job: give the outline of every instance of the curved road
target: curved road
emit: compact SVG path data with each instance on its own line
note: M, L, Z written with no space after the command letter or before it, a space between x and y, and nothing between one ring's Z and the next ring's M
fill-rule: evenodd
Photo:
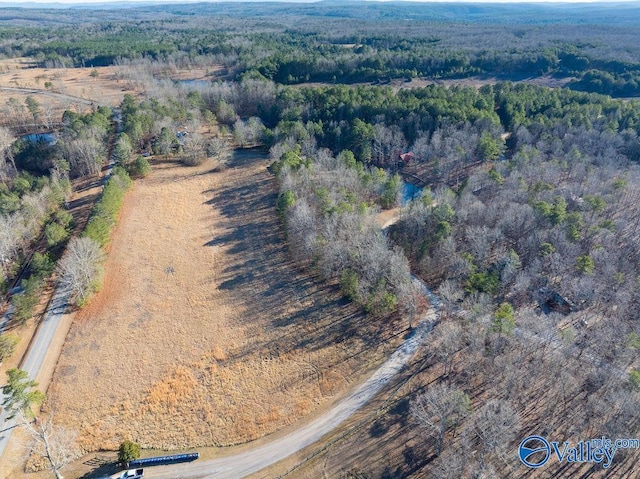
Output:
M309 423L281 438L244 452L222 458L175 465L145 468L145 477L152 478L182 479L199 478L238 479L261 470L316 442L343 422L366 403L403 368L426 339L437 319L438 300L419 279L413 278L429 298L433 307L410 336L389 358L376 372L347 397L339 402L328 411Z

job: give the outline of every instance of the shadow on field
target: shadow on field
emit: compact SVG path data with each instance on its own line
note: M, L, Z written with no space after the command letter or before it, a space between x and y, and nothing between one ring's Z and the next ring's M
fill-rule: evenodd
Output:
M122 471L122 467L112 461L100 458L101 457L97 456L83 464L94 467L95 468L77 479L99 479L108 477Z
M246 317L244 326L255 327L254 340L226 360L237 361L249 354L272 358L298 350L313 351L351 340L349 353L353 356L370 351L371 346L391 339L380 321L372 321L358 308L343 298L336 285L328 285L320 279L300 270L290 259L282 226L276 213L277 193L276 179L264 168L255 168L256 162L265 162L265 154L255 150L241 150L236 152L228 168L233 170L228 184L217 189L203 192L209 199L204 202L221 213L223 234L206 242L207 246L218 247L227 254L235 256L231 265L224 270L222 277L211 278L212 284L233 294L252 313ZM266 321L278 331L276 335L263 333ZM334 364L322 364L328 368Z

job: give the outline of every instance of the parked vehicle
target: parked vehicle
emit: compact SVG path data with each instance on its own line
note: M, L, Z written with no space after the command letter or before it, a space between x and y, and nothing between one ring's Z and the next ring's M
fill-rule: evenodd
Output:
M144 476L143 467L138 469L130 469L122 472L115 475L111 476L111 479L142 479Z

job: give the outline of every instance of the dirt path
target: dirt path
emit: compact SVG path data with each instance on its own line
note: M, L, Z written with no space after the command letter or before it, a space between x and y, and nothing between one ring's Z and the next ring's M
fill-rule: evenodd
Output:
M53 92L45 90L25 88L15 87L0 87L0 91L8 91L13 92L33 94L37 94L53 98L57 98L65 100L72 101L80 103L91 106L95 104L95 100L78 97L60 93Z

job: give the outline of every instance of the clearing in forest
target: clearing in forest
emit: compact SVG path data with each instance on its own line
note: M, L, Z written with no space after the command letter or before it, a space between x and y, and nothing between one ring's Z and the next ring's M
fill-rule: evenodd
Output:
M376 363L399 342L389 323L379 326L341 298L336 288L313 280L288 260L286 245L276 212L277 190L275 180L266 170L267 160L256 152L238 152L227 170L212 173L206 165L190 169L174 162L155 163L152 175L138 182L128 196L110 248L103 290L79 313L67 339L50 389L47 409L55 413L56 421L79 431L82 445L88 450L117 447L123 439L133 439L145 447L174 449L190 446L233 444L251 440L283 427L320 407Z
M0 60L0 111L4 114L0 123L11 127L35 124L49 128L61 120L62 114L65 110L84 112L101 105L115 107L121 103L125 94L140 95L150 86L143 80L136 80L136 67L112 66L73 68L48 68L36 67L35 61L30 58L13 58ZM167 66L160 76L177 81L192 80L205 82L225 73L221 66L212 66L207 69L200 68L178 69ZM28 95L41 105L37 117L33 118L27 108L25 102Z
M27 58L0 60L0 108L4 113L5 121L12 126L35 122L24 104L28 95L34 98L40 105L40 111L35 123L44 124L59 122L64 110L86 111L93 107L92 103L99 105L118 106L126 93L135 94L141 93L140 89L130 82L120 78L119 66L88 68L35 68L32 60ZM10 99L16 102L10 104Z

